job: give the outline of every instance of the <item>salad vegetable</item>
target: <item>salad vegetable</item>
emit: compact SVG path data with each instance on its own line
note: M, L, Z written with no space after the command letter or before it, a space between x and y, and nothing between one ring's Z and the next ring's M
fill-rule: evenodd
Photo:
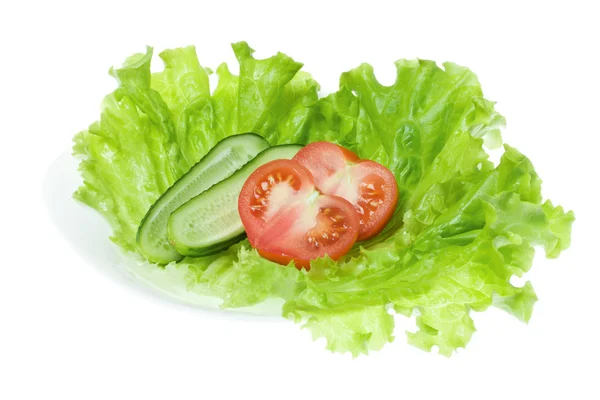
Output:
M307 168L313 175L316 187L323 193L342 197L352 203L359 215L360 223L360 232L358 240L366 240L378 234L389 220L395 210L398 200L398 190L394 175L385 166L369 160L359 160L356 154L340 146L327 142L315 142L304 147L294 158Z
M265 258L285 265L294 260L296 267L309 268L311 260L327 256L336 261L354 245L360 230L359 217L352 204L340 197L323 194L316 190L312 175L308 169L295 160L275 160L260 167L251 175L242 188L239 198L239 213L248 236L249 243Z
M167 223L172 212L213 185L230 176L269 145L265 139L258 135L247 133L248 134L233 135L222 140L185 174L174 183L151 207L142 221L137 233L137 239L140 251L148 260L159 263L166 263L180 260L182 252L177 252L169 242L167 234Z
M153 276L177 291L181 288L220 297L225 308L250 306L273 296L284 300L282 314L310 330L315 338L324 337L330 350L358 354L380 349L394 338L394 313L416 318L417 331L407 333L408 342L426 351L436 347L446 356L467 344L475 330L470 311L482 311L493 305L527 322L537 298L530 282L518 287L510 283L511 276L521 276L531 268L536 245L543 248L547 257L555 258L569 246L573 213L542 199L541 180L527 157L506 144L499 164L489 160L487 149L500 147L504 118L495 111L494 104L484 98L477 77L468 69L449 62L440 66L425 60L398 60L396 83L386 87L378 82L371 66L365 63L341 75L339 91L319 97L317 81L299 68L303 65L281 53L260 61L252 56L252 49L243 41L232 46L240 66L239 75L232 74L224 63L217 68L218 83L212 92L208 80L211 70L200 65L194 47L163 51L160 55L165 65L163 72L151 73L152 48L128 58L122 67L110 70L119 87L104 99L100 119L75 137L74 153L81 159L80 170L84 181L74 197L99 211L113 226L112 240L124 250L143 253L136 242L136 232L149 207L222 139L243 132L255 132L272 145L327 141L347 148L360 157L385 166L394 175L400 196L388 224L376 235L353 246L346 257L335 261L328 256L311 262L309 271L286 267L264 258L245 240L215 254L184 258L164 266L148 263L147 267L157 270Z

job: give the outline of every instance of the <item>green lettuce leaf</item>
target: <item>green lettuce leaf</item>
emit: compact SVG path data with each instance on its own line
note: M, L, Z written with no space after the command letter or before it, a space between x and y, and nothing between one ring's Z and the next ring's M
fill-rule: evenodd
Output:
M395 174L400 190L400 201L390 222L379 236L356 245L344 259L335 262L328 258L313 261L309 272L271 262L261 257L245 240L214 256L190 258L162 267L148 263L146 269L163 269L156 276L164 290L180 293L182 289L220 297L224 308L248 307L276 297L284 301L282 315L310 330L314 338L325 338L329 350L357 355L380 349L394 338L394 318L416 317L417 331L407 333L407 342L428 351L435 347L444 355L450 355L458 348L465 347L476 330L470 313L495 306L527 323L537 298L530 281L520 288L510 283L511 276L522 276L531 268L536 246L544 249L547 257L556 258L569 246L573 213L542 199L541 181L528 158L507 144L498 166L489 160L488 150L502 145L500 132L506 121L484 97L475 73L451 62L440 67L430 60L398 60L396 82L385 87L378 82L370 65L364 64L341 75L339 91L319 98L319 85L309 74L300 70L303 65L281 53L262 60L254 59L252 49L243 41L232 46L241 69L238 77L224 63L217 67L218 85L212 91L208 81L212 70L201 65L193 47L162 51L163 72L150 73L152 50L130 57L121 68L110 70L120 86L103 100L100 119L74 138L74 154L81 158L80 170L84 180L74 197L102 213L113 226L113 241L125 250L136 252L135 231L148 208L178 178L225 136L250 131L263 135L272 145L327 140L349 148L361 156L384 164Z

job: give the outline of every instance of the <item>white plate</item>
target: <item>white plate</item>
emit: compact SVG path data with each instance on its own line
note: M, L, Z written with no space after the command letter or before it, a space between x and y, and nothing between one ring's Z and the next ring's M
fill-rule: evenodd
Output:
M122 252L108 237L112 234L110 224L93 209L75 200L72 196L82 180L77 170L78 160L71 156L69 152L65 152L52 163L44 180L43 194L45 203L51 219L60 233L78 255L102 274L109 277L122 286L154 299L192 307L196 309L222 316L262 318L274 319L275 316L280 318L282 302L274 298L255 306L230 310L220 309L221 300L215 297L203 295L198 288L187 290L184 279L184 273L177 273L176 267L170 267L169 273L143 260L135 254Z

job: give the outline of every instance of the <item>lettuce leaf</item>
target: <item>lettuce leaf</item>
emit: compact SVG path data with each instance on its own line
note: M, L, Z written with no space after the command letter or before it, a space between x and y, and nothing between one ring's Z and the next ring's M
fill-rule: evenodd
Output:
M312 262L309 273L264 260L245 240L220 253L206 257L186 258L163 269L174 294L183 288L220 297L224 308L247 307L276 296L284 301L282 314L310 330L314 338L325 338L329 350L357 355L379 349L394 339L394 314L416 318L417 331L407 333L407 342L428 351L435 347L445 356L467 345L476 328L469 314L495 306L527 323L537 299L530 281L520 288L509 283L512 276L522 276L531 268L536 246L544 249L547 257L556 258L569 246L573 213L542 199L540 179L528 158L507 144L498 166L489 160L488 150L502 145L500 131L506 121L484 97L475 73L451 62L440 67L430 60L397 60L397 80L390 87L379 84L369 63L341 74L339 91L320 98L318 83L296 61L281 53L259 61L245 41L232 45L241 69L238 77L224 63L217 67L218 83L212 92L209 83L210 69L201 65L193 47L167 50L159 54L165 66L162 72L150 73L152 49L128 58L122 67L110 71L120 86L103 100L100 119L74 138L74 154L81 158L80 171L85 181L74 197L99 211L111 223L114 233L112 240L125 250L136 252L135 231L148 208L167 188L224 137L249 130L263 135L272 145L327 140L349 148L363 157L383 163L395 174L400 190L400 201L392 219L380 235L353 248L344 260L319 259ZM164 268L148 263L146 269Z

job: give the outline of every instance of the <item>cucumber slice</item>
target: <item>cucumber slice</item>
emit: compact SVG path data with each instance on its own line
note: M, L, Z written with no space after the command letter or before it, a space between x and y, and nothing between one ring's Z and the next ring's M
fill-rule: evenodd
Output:
M225 249L241 240L246 236L238 211L238 198L244 184L250 175L259 167L268 162L279 159L291 159L303 146L294 144L277 146L266 149L228 178L222 181L203 193L195 197L172 213L168 223L168 233L170 242L180 254L188 256L203 256L216 253Z
M142 221L137 233L137 241L141 251L148 260L162 264L180 260L182 256L169 243L167 233L168 218L173 211L210 187L228 177L269 146L268 142L260 136L252 133L247 133L227 137L218 143L196 164L184 175L171 186L151 207Z

